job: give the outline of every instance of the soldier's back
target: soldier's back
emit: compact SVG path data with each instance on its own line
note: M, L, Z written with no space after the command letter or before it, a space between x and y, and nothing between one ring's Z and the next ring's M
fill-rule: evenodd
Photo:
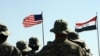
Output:
M19 50L13 46L5 42L3 43L1 43L0 46L0 56L21 56L21 54Z
M28 53L28 56L36 56L36 53L31 51L31 52Z
M64 42L55 41L44 47L38 54L38 56L82 56L81 49L78 45L67 40Z

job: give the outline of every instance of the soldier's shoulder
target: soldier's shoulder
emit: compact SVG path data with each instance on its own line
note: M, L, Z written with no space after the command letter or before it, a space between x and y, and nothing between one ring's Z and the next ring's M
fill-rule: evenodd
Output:
M5 42L1 44L0 47L0 48L4 48L5 50L8 49L10 51L17 50L19 49L14 46L6 42Z
M79 48L81 47L77 44L71 41L67 40L66 42L65 40L65 45L68 46L70 46L72 48Z
M14 47L12 45L6 42L2 43L1 42L0 46L9 47L7 48Z
M4 56L2 55L7 56L11 55L12 51L13 53L14 47L15 46L13 46L8 43L3 43L1 44L0 45L0 49L1 53L0 51L0 56Z

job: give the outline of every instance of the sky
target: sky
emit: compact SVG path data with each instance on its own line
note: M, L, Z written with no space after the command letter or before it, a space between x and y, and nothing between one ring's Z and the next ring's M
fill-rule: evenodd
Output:
M53 41L55 38L54 33L50 32L50 29L52 29L54 25L55 20L59 19L63 19L67 21L68 25L69 28L74 31L75 27L75 23L80 22L84 22L89 20L93 17L97 15L96 14L97 11L98 22L99 25L100 24L100 18L99 20L100 16L100 5L99 7L100 3L99 4L100 0L49 0L51 1L43 0L0 0L0 23L2 23L6 25L8 27L10 34L7 40L7 42L8 42L13 45L16 46L16 42L20 40L23 40L28 42L29 38L33 36L34 37L38 38L40 47L40 50L43 46L43 39L42 24L39 24L31 27L25 28L22 23L24 18L29 15L34 14L41 14L42 11L43 13L43 17L44 33L44 44L46 45L48 41ZM99 37L100 33L98 32L100 32L99 27L100 29L100 26L98 25L97 29L98 30L86 31L79 33L80 39L84 40L85 41L87 45L90 49L93 55L94 56L99 56L99 50L100 52L99 45L100 45L98 40L100 40Z

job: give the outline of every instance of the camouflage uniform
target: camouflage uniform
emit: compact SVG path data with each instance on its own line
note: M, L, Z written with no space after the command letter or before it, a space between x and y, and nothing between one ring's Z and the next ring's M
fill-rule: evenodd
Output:
M36 53L33 51L32 51L28 53L28 56L36 56Z
M67 24L67 23L61 19L62 20L56 20L55 25L54 23L54 28L49 31L56 33L55 34L55 40L52 42L51 42L45 46L43 48L37 55L38 56L83 56L82 50L80 46L72 42L67 39L67 36L70 31L69 29L68 31Z
M8 37L9 33L7 32L8 30L6 26L2 24L0 24L0 56L21 56L21 54L19 50L15 47L7 43L6 41Z
M83 55L84 56L92 56L90 54L92 53L88 52L89 50L86 46L86 45L85 41L79 39L79 36L77 32L70 32L68 35L68 39L74 43L78 44L82 49Z
M1 43L0 46L0 56L21 56L21 54L19 50L13 46L12 46L9 44L5 42L3 43Z
M38 56L82 56L82 52L80 51L82 51L80 47L76 44L73 43L68 40L65 40L63 43L61 40L60 38L60 40L56 40L44 47L38 54Z

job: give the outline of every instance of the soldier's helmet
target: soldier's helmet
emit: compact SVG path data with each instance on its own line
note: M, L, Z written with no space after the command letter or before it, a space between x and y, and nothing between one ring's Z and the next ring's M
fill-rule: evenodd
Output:
M28 48L27 42L26 42L22 40L21 40L16 43L16 47L22 52L30 52L32 50L29 46Z
M35 37L30 37L29 40L29 47L30 47L36 51L36 49L37 51L39 47L38 43L38 39Z
M68 29L68 25L67 22L61 19L57 19L59 20L56 20L54 24L54 28L53 28L49 31L52 32L57 33L68 34L71 30Z
M36 37L33 37L29 38L29 40L30 44L31 42L34 43L38 43L38 39Z
M71 40L79 39L79 36L77 32L70 32L68 35L68 39Z
M7 26L2 24L0 24L0 34L2 34L6 36L8 36L9 35Z

